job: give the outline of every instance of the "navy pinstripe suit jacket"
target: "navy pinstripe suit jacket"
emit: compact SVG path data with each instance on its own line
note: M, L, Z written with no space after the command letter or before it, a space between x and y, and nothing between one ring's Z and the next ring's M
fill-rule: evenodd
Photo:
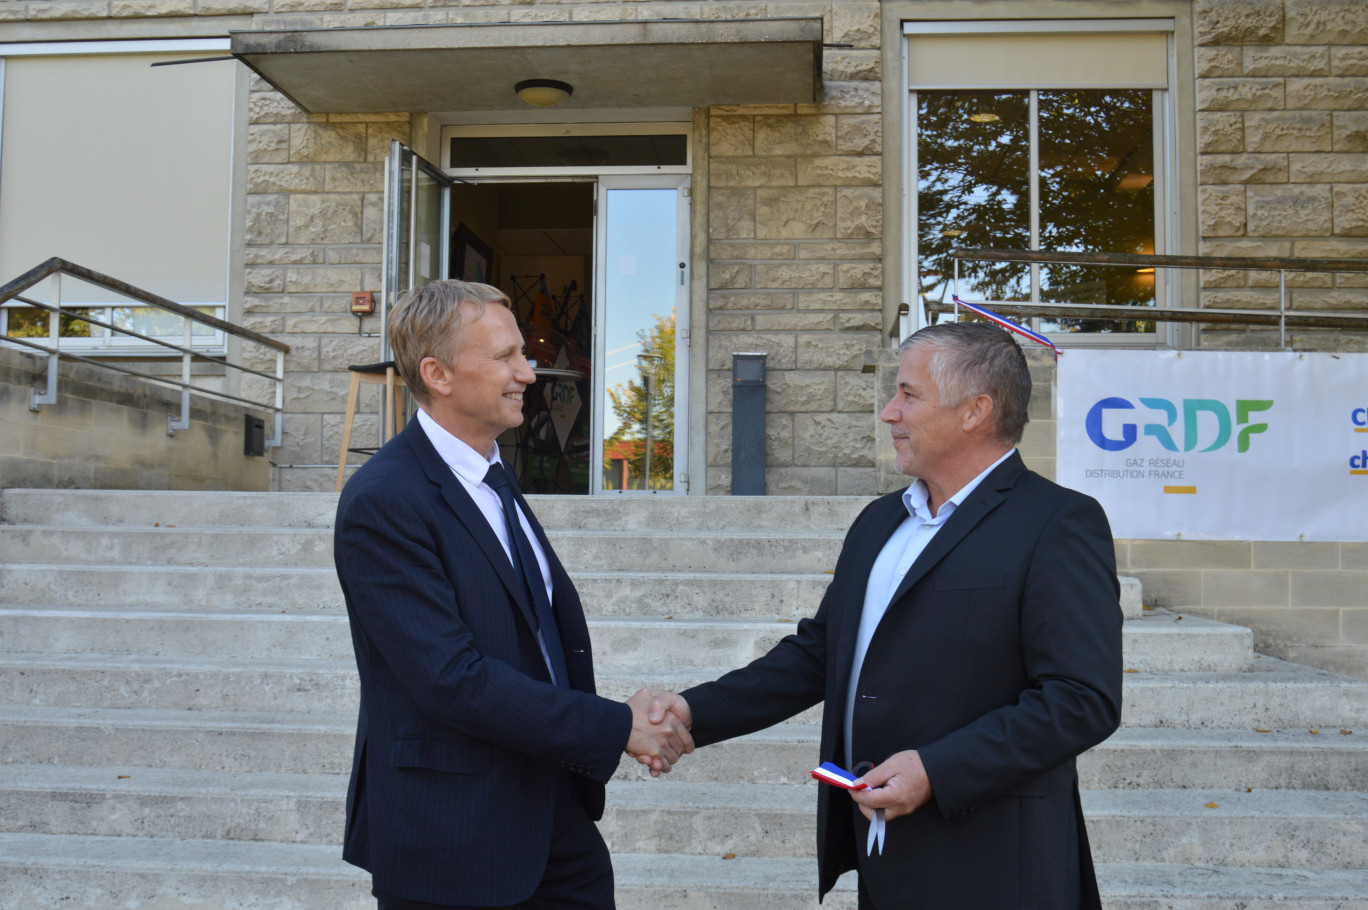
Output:
M554 582L554 606L568 666L569 688L553 686L534 634L533 605L488 522L415 420L352 476L340 498L334 537L335 564L345 596L362 691L348 804L343 858L372 872L375 889L394 896L438 904L502 905L527 899L542 878L548 856L556 781L565 768L574 773L590 818L602 816L605 783L615 771L631 730L631 709L595 695L590 641L579 598L527 503L520 502L548 558Z

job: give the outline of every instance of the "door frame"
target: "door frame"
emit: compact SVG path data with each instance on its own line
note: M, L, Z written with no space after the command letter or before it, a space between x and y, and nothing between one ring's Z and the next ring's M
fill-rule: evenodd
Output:
M477 176L456 176L422 157L398 140L391 140L390 153L386 158L383 204L381 326L382 361L393 359L388 334L388 310L416 280L418 192L421 175L436 182L440 197L438 260L433 277L445 277L450 269L451 187L458 183L480 184L575 181L595 184L592 317L593 325L593 375L591 379L591 444L590 495L602 495L603 408L595 405L605 400L604 351L606 212L608 189L674 189L676 193L676 254L681 265L676 289L674 479L669 491L605 491L639 495L684 495L688 493L691 427L690 400L690 322L693 294L693 233L690 167L653 168L648 172L622 173L623 168L547 169L488 169ZM611 124L644 132L663 124ZM407 219L402 204L394 204L407 193ZM408 238L407 255L401 255L404 237ZM543 130L533 126L527 131L535 135ZM505 133L509 126L492 129Z
M638 174L634 175L602 175L597 179L594 245L593 320L594 334L593 375L591 385L591 450L590 495L609 493L624 495L686 495L688 491L690 422L689 387L690 318L692 295L692 259L691 174ZM671 489L666 491L603 490L604 407L593 408L594 403L606 403L605 348L606 273L607 201L609 191L622 189L674 189L676 193L676 257L680 265L675 291L675 377L673 479Z

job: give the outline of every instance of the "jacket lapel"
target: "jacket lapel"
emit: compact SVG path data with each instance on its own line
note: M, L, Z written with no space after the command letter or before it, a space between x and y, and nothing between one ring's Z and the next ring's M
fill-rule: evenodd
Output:
M1004 501L1004 492L1012 487L1025 469L1019 453L1014 451L1009 457L984 479L955 511L931 540L909 569L890 600L891 605L902 597L969 534L983 518Z
M518 608L529 628L535 633L538 626L525 584L518 577L507 554L485 517L451 469L435 450L418 420L413 418L400 437L409 445L427 478L439 488L441 497L464 526L494 570Z
M834 680L842 706L849 683L854 653L853 644L857 635L869 578L874 564L890 537L908 515L900 492L890 494L875 504L869 518L869 528L861 530L859 537L848 540L845 546L847 550L854 548L855 557L849 568L849 578L860 580L851 585L850 595L841 614L827 619L837 624L836 659Z

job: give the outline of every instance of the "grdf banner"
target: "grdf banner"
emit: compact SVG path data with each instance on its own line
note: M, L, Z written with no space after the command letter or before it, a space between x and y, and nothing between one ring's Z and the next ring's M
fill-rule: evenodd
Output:
M1058 360L1057 482L1095 497L1104 506L1117 538L1368 541L1368 355L1346 354L1070 350Z

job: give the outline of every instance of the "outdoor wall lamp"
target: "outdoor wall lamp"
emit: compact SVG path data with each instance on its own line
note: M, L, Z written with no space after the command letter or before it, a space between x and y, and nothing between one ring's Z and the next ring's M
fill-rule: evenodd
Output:
M568 83L562 81L547 79L530 79L520 81L515 84L515 91L522 100L532 105L540 107L549 107L554 106L566 100L573 92L573 87Z

